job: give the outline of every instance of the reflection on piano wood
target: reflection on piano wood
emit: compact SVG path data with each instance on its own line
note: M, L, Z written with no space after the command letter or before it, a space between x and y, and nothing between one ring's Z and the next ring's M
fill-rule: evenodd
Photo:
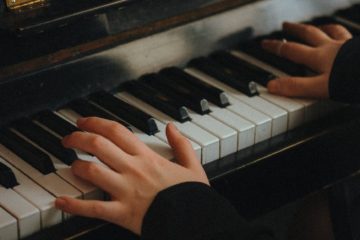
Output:
M95 187L73 176L70 170L71 163L78 158L102 164L97 158L86 153L65 149L61 146L60 139L77 129L75 122L81 116L99 116L117 121L129 128L152 149L169 160L174 158L165 136L165 127L168 122L174 122L183 134L189 138L214 187L232 200L236 201L241 194L241 202L237 206L247 217L253 217L292 201L331 184L355 172L360 165L351 156L346 159L335 159L344 151L350 151L352 156L357 156L357 148L349 150L347 145L356 135L358 114L342 105L331 102L307 99L291 99L270 94L265 87L268 80L275 76L292 75L304 76L312 72L306 68L264 52L259 46L259 38L249 38L249 27L253 28L254 34L274 38L284 38L281 32L269 33L277 29L282 20L309 21L313 24L338 22L350 27L354 34L360 34L360 22L353 9L359 6L338 12L331 16L313 19L313 17L332 13L337 9L350 7L352 3L345 1L302 1L294 1L285 4L274 1L260 1L240 7L240 1L213 1L213 8L220 13L165 31L159 27L152 35L118 45L111 44L102 51L93 53L91 42L33 59L26 58L8 65L4 60L0 69L1 116L0 143L0 239L13 239L24 238L43 230L28 239L41 239L57 233L52 239L70 237L89 230L89 224L103 230L111 227L95 221L81 222L75 230L68 225L79 220L54 209L53 202L56 197L63 195L86 199L104 199L105 194ZM117 27L109 24L116 19L113 12L108 14L108 37L98 40L104 44L122 34ZM185 16L208 15L212 8L200 1L197 9ZM119 228L116 233L128 240L135 237ZM74 59L64 62L75 49L83 52L73 55ZM63 222L62 233L57 225L51 231L45 229ZM224 12L222 5L232 7ZM46 58L56 66L47 65ZM278 191L277 196L271 196L272 191ZM322 121L330 115L332 120ZM123 81L134 78L138 79L133 81Z

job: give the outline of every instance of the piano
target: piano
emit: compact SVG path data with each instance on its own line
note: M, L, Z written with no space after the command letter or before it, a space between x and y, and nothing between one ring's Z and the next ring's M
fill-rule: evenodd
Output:
M95 187L73 176L70 171L70 164L77 158L98 162L95 156L73 150L65 150L60 144L60 138L77 129L74 123L79 116L99 116L117 121L129 128L156 152L171 160L173 156L164 136L165 124L173 120L184 135L189 138L207 173L213 187L231 201L242 215L253 220L319 191L326 191L330 200L335 239L359 239L356 203L359 194L357 189L360 149L357 142L360 136L360 113L358 107L322 100L284 98L267 93L266 82L274 76L314 74L306 68L262 51L258 44L261 37L289 38L280 31L282 21L307 22L311 24L339 23L345 25L355 36L360 33L359 0L287 0L196 0L190 1L164 0L102 0L81 2L49 0L41 1L5 1L0 2L0 239L139 239L125 229L97 220L71 216L53 208L54 198L64 194L78 198L93 199L104 199L107 195Z

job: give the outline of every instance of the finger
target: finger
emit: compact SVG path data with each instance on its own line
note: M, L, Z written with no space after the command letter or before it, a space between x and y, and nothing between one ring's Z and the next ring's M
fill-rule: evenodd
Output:
M294 23L284 22L283 27L284 31L300 39L313 46L318 46L332 39L328 36L328 35L318 28L314 26L311 25Z
M83 200L75 199L68 197L61 197L56 199L55 206L59 209L65 212L86 217L103 219L104 220L118 224L118 219L125 215L124 212L124 207L118 202L109 202L94 200Z
M329 76L325 74L319 76L313 77L288 77L280 78L270 81L267 86L270 93L291 97L297 97L320 98L328 98L328 80Z
M128 164L128 161L131 156L126 153L113 143L107 139L99 135L93 133L81 132L77 131L65 137L62 141L64 147L69 148L74 148L86 152L93 154L110 167L119 171L124 170Z
M285 42L277 40L265 40L263 41L262 42L262 47L266 50L272 53L277 55L288 59L294 62L302 64L311 65L313 58L314 52L314 48L302 44L291 42Z
M110 194L115 195L119 194L122 188L121 187L123 184L121 175L101 165L96 163L78 160L72 164L72 172L77 176L91 183L105 191Z
M105 137L114 143L126 152L132 155L137 155L143 152L146 147L146 145L137 138L130 130L118 123L114 121L104 119L95 117L90 117L88 118L82 118L78 119L77 123L80 128L85 131L95 133Z
M174 152L175 156L176 159L179 164L187 168L194 168L199 169L197 168L201 167L200 160L198 160L191 144L188 139L181 134L173 123L169 123L166 128L166 132L168 141Z
M336 40L341 40L345 41L350 39L352 38L352 34L343 26L339 24L329 24L327 25L323 25L318 27L322 30L332 38Z

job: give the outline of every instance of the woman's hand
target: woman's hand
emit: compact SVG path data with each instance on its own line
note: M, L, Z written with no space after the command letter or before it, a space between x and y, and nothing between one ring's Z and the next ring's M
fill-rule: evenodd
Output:
M305 65L319 74L317 76L307 77L283 77L273 80L268 83L268 90L272 93L287 96L296 97L329 98L328 83L331 71L336 55L343 44L353 36L343 26L334 24L325 25L318 28L314 26L304 24L284 23L283 28L284 32L288 33L296 37L307 44L291 42L286 42L278 40L263 40L262 47L268 51L297 63Z
M74 174L92 183L107 192L111 197L111 201L83 200L74 199L67 197L57 198L55 206L68 213L90 217L99 218L127 228L137 234L141 234L142 222L144 216L156 195L161 191L171 186L184 182L201 182L209 185L208 180L200 162L197 158L189 141L179 133L174 124L168 124L166 132L169 143L173 150L178 164L171 162L157 154L148 147L126 128L115 122L93 117L78 120L77 125L86 132L75 132L63 139L63 145L68 148L75 148L92 154L98 157L108 168L99 164L78 160L73 163L72 168Z

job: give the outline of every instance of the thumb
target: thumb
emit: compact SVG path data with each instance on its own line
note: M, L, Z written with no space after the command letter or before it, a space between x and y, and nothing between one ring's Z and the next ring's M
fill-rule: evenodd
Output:
M328 98L329 94L328 89L329 74L322 74L322 75L311 77L284 77L273 80L269 82L267 86L270 93L284 96L293 97L322 98Z
M174 152L175 156L176 159L179 164L187 168L193 169L196 168L201 167L200 160L198 160L191 144L188 139L181 134L173 123L169 123L166 128L166 133L168 141Z

